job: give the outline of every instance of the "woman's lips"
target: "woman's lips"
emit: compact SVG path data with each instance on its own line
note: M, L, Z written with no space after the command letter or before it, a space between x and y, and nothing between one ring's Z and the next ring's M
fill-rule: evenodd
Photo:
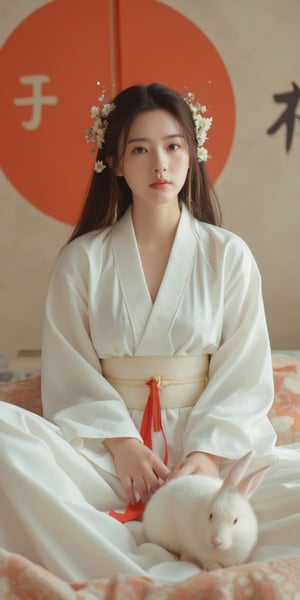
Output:
M170 185L170 182L166 180L158 180L154 182L149 186L155 189L163 189Z

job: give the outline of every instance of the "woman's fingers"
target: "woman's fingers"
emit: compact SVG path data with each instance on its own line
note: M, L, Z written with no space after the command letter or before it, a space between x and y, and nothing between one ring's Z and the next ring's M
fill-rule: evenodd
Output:
M168 477L170 470L154 452L138 440L131 438L116 438L118 439L106 440L106 444L113 456L117 472L118 472L123 488L130 503L135 504L139 498L146 503L149 498L160 485Z
M129 476L127 476L122 479L121 477L121 483L124 490L127 496L129 503L133 505L137 503L137 498L135 494L134 486L134 482L132 478Z
M160 479L164 481L166 481L170 473L170 468L163 463L160 459L158 459L153 466L153 469L158 479Z
M213 456L209 454L200 452L193 452L178 463L172 470L168 478L168 480L181 476L189 474L203 474L215 477L219 477L219 466L220 460L218 456Z
M162 481L165 481L169 473L169 469L165 468L161 469L156 467L154 471L151 465L147 465L141 473L135 475L132 479L133 494L131 490L130 491L128 497L132 498L134 495L135 499L135 503L137 500L137 496L144 502L146 503L154 492L160 487ZM132 499L130 501L132 504Z

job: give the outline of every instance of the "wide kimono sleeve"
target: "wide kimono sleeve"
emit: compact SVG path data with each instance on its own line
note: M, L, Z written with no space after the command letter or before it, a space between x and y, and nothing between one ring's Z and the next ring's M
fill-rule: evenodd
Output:
M215 303L215 319L220 321L220 343L211 356L209 370L209 378L207 386L191 413L184 434L184 445L185 455L197 450L235 460L253 448L257 457L273 455L276 436L267 415L273 401L273 376L270 347L263 302L260 273L251 252L246 244L234 236L225 250L222 260L216 269L216 277L221 281L218 287L219 297L211 301Z
M89 307L89 281L91 276L88 252L84 251L78 239L64 249L53 271L47 295L43 328L42 355L42 395L43 413L46 418L55 422L60 428L66 440L79 445L81 440L90 439L102 441L106 438L115 437L134 437L141 439L124 402L117 392L105 379L102 374L100 361L93 345L90 332Z

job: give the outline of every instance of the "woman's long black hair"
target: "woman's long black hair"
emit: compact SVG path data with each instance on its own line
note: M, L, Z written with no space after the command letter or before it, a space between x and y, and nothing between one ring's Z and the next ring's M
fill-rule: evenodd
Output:
M102 148L98 151L97 160L103 161L106 167L101 173L93 172L85 204L78 222L74 229L69 241L89 232L109 226L120 219L132 202L132 194L124 178L115 175L115 170L119 163L120 158L120 146L122 142L124 151L129 131L134 119L141 113L158 109L165 110L175 117L182 128L189 151L190 159L188 174L184 185L179 194L179 199L186 204L196 219L205 222L221 226L221 211L216 197L203 162L198 163L197 154L197 143L193 118L191 111L186 102L175 90L161 84L154 83L145 86L139 85L132 86L119 93L113 100L115 107L107 117L107 126L105 134L105 142Z

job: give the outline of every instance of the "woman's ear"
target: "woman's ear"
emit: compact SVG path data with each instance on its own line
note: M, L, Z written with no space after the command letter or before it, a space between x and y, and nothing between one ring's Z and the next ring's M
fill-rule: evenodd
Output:
M106 160L106 161L109 165L111 169L116 176L123 176L123 173L121 168L120 165L117 165L114 169L113 165L113 161L111 157L107 157Z
M117 166L114 170L115 175L119 177L122 176L123 176L123 172L120 166L121 165L117 165Z

